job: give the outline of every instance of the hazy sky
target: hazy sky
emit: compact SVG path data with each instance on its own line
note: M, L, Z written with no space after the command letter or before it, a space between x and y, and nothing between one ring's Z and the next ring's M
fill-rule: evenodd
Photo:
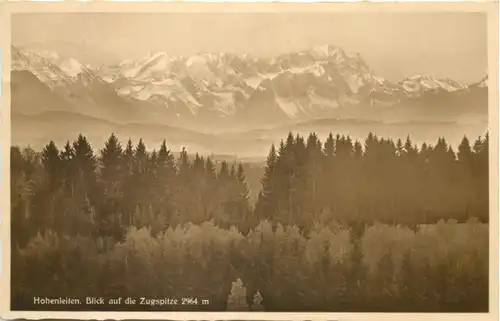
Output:
M41 14L15 14L12 19L12 43L19 46L30 45L58 51L75 51L75 56L100 57L104 62L112 57L118 59L139 58L151 52L165 51L175 55L184 55L202 52L218 52L247 53L260 56L268 56L324 44L340 45L348 52L359 53L378 75L395 81L414 74L428 74L438 77L446 77L465 82L477 81L487 73L487 23L485 14L475 13L312 13L305 14L247 13L238 14L222 13L218 14L194 13L149 14L139 13L123 14L111 13Z

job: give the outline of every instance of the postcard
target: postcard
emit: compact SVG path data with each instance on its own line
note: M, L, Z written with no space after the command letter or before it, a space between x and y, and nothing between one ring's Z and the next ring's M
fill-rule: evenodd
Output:
M1 290L2 318L242 320L394 320L431 317L467 320L494 320L498 314L498 22L498 3L382 3L11 3L3 6L2 57L2 214L3 269Z

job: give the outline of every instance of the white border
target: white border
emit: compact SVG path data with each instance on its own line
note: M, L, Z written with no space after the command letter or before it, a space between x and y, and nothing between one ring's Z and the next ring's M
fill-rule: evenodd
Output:
M415 313L302 313L240 312L57 312L44 312L38 311L22 312L10 310L10 216L5 214L0 228L2 243L2 273L0 281L0 317L7 319L21 318L34 319L46 318L57 319L142 319L207 320L342 320L418 320L434 318L445 321L450 320L498 320L498 145L498 91L493 89L498 87L498 2L478 1L474 3L457 2L425 3L375 3L353 0L358 3L233 3L171 2L125 3L118 0L105 1L42 3L38 1L28 2L11 1L0 4L0 20L4 28L0 31L0 42L2 50L2 91L0 115L2 141L0 158L2 167L1 184L0 213L10 213L10 35L10 17L12 13L31 12L154 12L315 12L374 12L378 11L391 12L458 12L471 11L488 13L488 40L489 94L490 170L490 312L481 314Z

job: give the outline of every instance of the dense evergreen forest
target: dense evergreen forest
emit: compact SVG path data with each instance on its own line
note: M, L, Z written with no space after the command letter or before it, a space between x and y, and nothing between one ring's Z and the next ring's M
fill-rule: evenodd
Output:
M124 145L113 133L100 151L95 151L84 135L60 148L50 141L40 153L29 148L11 147L12 309L38 308L32 304L32 296L138 296L193 296L210 299L210 305L174 308L202 310L329 311L488 311L488 134L471 141L465 136L455 151L442 137L433 145L416 146L410 139L394 141L370 134L363 143L349 137L331 134L323 143L313 132L307 138L290 133L278 146L271 146L255 202L251 201L244 164L216 160L196 154L191 158L184 149L176 159L165 142L150 153L142 140L135 144L130 140ZM148 307L152 309L168 310L174 307ZM110 307L114 310L127 307Z

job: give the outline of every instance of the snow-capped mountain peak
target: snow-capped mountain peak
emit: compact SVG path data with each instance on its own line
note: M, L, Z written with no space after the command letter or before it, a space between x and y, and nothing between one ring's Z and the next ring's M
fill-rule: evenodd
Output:
M413 93L425 91L430 90L437 90L441 89L446 91L451 92L467 88L467 86L465 85L449 79L436 78L426 75L422 75L416 74L407 78L401 82L401 85L407 93Z
M73 84L90 87L104 83L115 91L116 95L128 101L139 101L141 106L151 106L170 111L174 117L207 117L224 118L236 116L245 119L254 115L272 113L277 117L293 118L320 115L339 108L347 108L351 106L365 106L369 107L394 105L405 99L441 90L451 92L467 88L467 86L449 79L443 79L425 75L413 75L397 83L386 80L373 72L359 54L351 54L336 46L322 45L298 52L283 54L273 58L258 58L248 54L214 53L201 53L188 56L173 56L166 52L153 52L139 59L131 59L93 69L82 64L72 57L63 57L52 51L25 52L13 48L13 70L29 70L51 89L60 88L67 96L71 94Z
M86 66L84 66L73 58L69 58L67 59L61 60L59 64L59 68L61 68L61 70L67 74L72 77L77 77L79 74L83 72L84 68L86 68Z
M483 88L488 87L488 76L485 76L481 81L476 84L476 87Z

